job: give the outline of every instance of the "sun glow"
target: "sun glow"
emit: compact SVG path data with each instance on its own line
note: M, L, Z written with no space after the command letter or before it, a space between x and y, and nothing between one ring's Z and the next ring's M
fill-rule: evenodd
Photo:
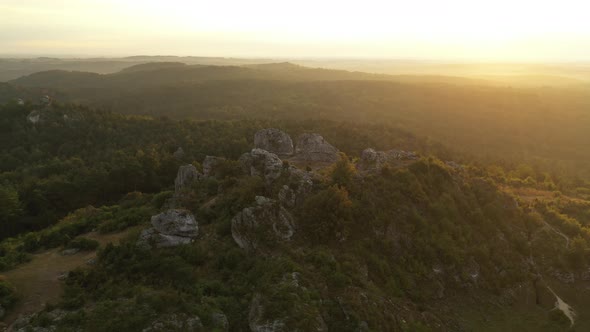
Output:
M590 9L590 2L577 0L563 1L506 0L486 1L453 0L445 1L384 1L378 0L356 1L272 1L268 0L234 1L76 0L47 1L39 0L4 0L0 5L0 50L10 53L59 52L134 54L138 53L249 56L343 56L499 59L587 59L590 54L590 21L586 17Z

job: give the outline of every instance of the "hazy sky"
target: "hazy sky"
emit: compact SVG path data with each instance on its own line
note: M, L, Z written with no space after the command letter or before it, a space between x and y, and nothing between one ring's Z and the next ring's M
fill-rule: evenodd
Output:
M590 60L590 0L401 0L326 1L318 0L222 0L192 1L170 0L0 0L0 54L65 55L113 55L164 54L209 56L300 57L359 57L496 60Z

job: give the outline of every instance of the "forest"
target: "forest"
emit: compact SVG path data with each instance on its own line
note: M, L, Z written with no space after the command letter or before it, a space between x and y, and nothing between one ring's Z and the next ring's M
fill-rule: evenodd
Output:
M287 64L212 66L164 62L134 66L109 74L56 71L37 73L0 85L0 273L0 309L6 323L22 328L45 328L51 331L164 331L168 330L213 331L294 331L495 331L505 329L537 331L583 330L590 327L586 294L577 290L589 281L590 201L589 151L586 147L590 89L583 85L550 88L508 87L438 77L436 81L399 81L393 76L313 69ZM266 153L264 162L256 162L257 138L267 128L274 128L299 144L301 134L319 134L337 153L337 161L326 164ZM177 208L192 216L199 232L189 243L163 248L140 246L155 218ZM45 290L34 293L40 282L36 275L55 270L38 266L44 259L55 263L58 274L42 282ZM195 169L191 183L178 182L189 163ZM33 305L32 294L47 296L47 303ZM557 297L575 310L553 308ZM251 214L260 220L240 226L239 221ZM288 239L278 236L286 226ZM373 148L377 159L367 159Z

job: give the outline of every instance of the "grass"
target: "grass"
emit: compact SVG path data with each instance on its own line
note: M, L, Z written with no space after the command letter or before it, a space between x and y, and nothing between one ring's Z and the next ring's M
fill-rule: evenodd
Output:
M58 278L61 274L82 266L87 266L86 262L90 259L96 257L96 250L80 252L74 255L66 256L61 255L62 248L57 248L35 254L30 262L21 265L14 269L5 272L0 277L8 281L15 286L19 300L11 311L4 317L3 321L9 325L22 314L27 314L39 311L47 304L57 302L62 293L62 286L61 282ZM101 247L109 243L117 243L124 238L134 232L138 228L131 228L119 233L102 234L95 232L82 235L85 238L97 241Z

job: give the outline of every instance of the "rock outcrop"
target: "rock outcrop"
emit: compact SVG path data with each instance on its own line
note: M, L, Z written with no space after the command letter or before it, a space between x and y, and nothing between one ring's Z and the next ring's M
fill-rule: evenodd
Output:
M307 196L313 189L313 184L312 175L295 167L291 166L288 170L289 174L289 185L283 185L278 194L279 201L285 208L294 208L301 205Z
M37 110L33 110L28 114L27 119L30 123L35 124L42 122L41 111Z
M312 162L320 162L331 163L336 162L339 158L339 150L330 144L319 134L311 134L302 134L297 140L294 160Z
M276 201L262 196L256 196L256 206L245 208L232 219L231 230L232 236L235 242L242 248L248 250L254 250L260 247L261 243L272 241L286 241L290 240L295 231L294 219L290 213Z
M293 146L293 142L290 136L284 132L278 129L272 128L264 129L259 131L255 134L254 141L255 147L275 154L279 156L289 156L293 154L294 150Z
M243 154L240 158L239 161L245 173L249 174L251 176L262 176L269 184L281 176L283 168L283 161L275 154L262 149L255 148L251 152Z
M408 160L414 160L418 159L417 154L413 152L409 152L401 150L377 151L371 148L369 148L362 151L359 162L357 164L357 168L362 171L367 171L380 170L384 166L388 164L394 164L401 161Z
M180 166L175 181L175 194L177 195L184 189L191 186L192 183L200 179L202 176L192 164Z
M212 156L206 156L202 164L203 170L203 176L206 178L215 175L215 171L219 164L225 160L224 158Z
M142 231L138 240L137 245L147 248L157 248L177 246L184 244L188 244L194 241L198 234L198 224L194 217L189 211L180 209L172 209L157 215L151 217L152 228Z

